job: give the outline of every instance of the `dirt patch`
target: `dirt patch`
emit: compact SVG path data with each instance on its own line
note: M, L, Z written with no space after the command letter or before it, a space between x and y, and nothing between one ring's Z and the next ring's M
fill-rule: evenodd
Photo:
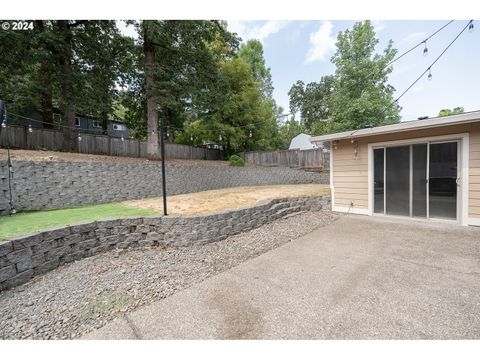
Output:
M10 150L10 155L12 160L35 161L53 161L57 162L61 161L76 162L105 162L128 163L159 163L159 161L150 160L143 158L125 157L115 156L97 155L73 153L64 152L32 150ZM228 161L198 160L167 159L167 163L182 163L203 164L224 166L228 166ZM0 160L7 160L7 149L0 149Z
M229 188L172 196L168 197L168 208L169 214L189 215L204 214L245 207L252 206L262 201L282 197L291 197L317 195L330 195L329 185L319 184L296 184L294 185L277 185L255 186ZM163 202L161 197L138 200L133 200L122 202L125 205L138 208L148 208L159 212L163 212Z

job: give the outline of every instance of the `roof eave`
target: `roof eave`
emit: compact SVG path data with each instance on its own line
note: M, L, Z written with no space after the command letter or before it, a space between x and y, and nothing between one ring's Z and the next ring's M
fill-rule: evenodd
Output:
M385 134L432 128L442 126L448 126L457 125L480 121L480 111L479 111L444 117L439 117L423 120L411 121L416 123L410 126L404 125L410 122L406 122L367 129L362 129L338 133L316 136L312 137L310 141L313 143L320 142L365 137Z

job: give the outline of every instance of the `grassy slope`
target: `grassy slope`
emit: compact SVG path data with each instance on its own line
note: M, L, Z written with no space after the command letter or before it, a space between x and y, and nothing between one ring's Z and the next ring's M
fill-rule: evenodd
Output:
M4 239L10 237L18 235L31 233L48 228L64 226L86 221L91 221L108 218L112 218L134 216L145 216L157 214L155 211L148 209L141 209L128 207L121 204L113 203L111 204L105 204L63 209L20 213L12 215L0 216L0 239Z

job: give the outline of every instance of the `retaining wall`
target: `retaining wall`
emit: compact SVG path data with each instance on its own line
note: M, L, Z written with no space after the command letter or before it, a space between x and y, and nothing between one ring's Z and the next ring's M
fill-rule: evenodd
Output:
M36 210L58 208L161 196L161 168L158 162L150 164L140 163L25 161L12 161L12 184L13 204L16 210ZM329 173L310 172L284 167L267 168L250 166L244 167L232 167L218 164L166 163L167 194L172 195L239 186L308 183L329 183ZM0 214L9 212L8 163L3 160L0 164Z
M274 220L305 211L315 211L323 209L330 209L330 197L310 196L305 197L274 199L249 208L244 208L210 215L153 217L140 217L98 221L49 230L38 233L0 241L0 291L25 283L33 277L45 273L58 267L63 264L117 248L126 248L136 246L187 246L212 242L222 240L229 236L261 226Z

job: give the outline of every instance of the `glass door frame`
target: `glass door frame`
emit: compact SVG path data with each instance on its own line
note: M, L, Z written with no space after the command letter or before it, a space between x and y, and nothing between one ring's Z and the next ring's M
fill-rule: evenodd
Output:
M369 215L396 217L419 220L444 222L451 223L458 223L464 225L468 225L468 156L469 134L466 133L441 136L434 136L426 138L420 138L381 142L368 144L368 211ZM448 219L430 218L429 209L429 185L426 181L427 209L427 217L413 217L412 214L412 161L412 153L411 146L415 144L427 144L427 179L429 178L430 148L430 144L441 143L446 143L450 142L457 142L457 219ZM410 146L410 216L389 215L385 213L386 211L385 201L386 197L386 150L384 150L384 206L383 213L374 213L374 207L373 165L374 159L373 155L375 149L399 146L408 146Z

